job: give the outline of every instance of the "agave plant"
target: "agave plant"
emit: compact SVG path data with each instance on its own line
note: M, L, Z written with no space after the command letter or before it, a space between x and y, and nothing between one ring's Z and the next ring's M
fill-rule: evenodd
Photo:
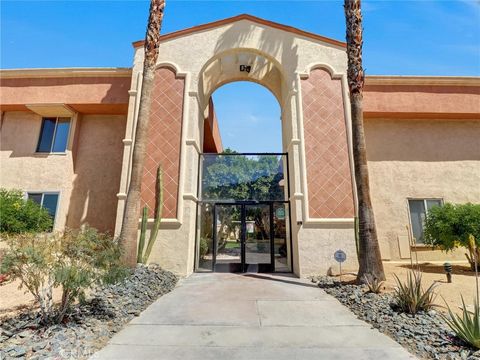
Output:
M474 300L474 308L473 312L468 311L462 295L462 316L453 313L449 306L447 305L449 316L441 315L445 321L456 335L456 336L476 349L480 349L480 312L478 300Z
M433 284L425 290L423 290L422 283L422 278L420 273L409 272L406 283L401 282L397 275L394 274L398 286L395 289L394 297L396 302L396 306L403 312L414 314L418 313L420 311L427 311L436 306L434 302L436 295L434 290L437 284Z
M383 284L383 281L380 281L378 278L371 274L365 274L363 277L364 284L367 286L369 294L370 293L380 294Z

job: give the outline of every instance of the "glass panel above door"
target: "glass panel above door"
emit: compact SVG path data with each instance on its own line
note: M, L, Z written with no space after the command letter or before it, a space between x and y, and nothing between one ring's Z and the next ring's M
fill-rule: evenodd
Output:
M287 176L286 177L287 160L285 154L262 154L250 155L230 153L224 154L202 154L200 159L201 175L201 182L200 201L243 201L247 200L266 201L283 201L288 199L288 190L286 182Z

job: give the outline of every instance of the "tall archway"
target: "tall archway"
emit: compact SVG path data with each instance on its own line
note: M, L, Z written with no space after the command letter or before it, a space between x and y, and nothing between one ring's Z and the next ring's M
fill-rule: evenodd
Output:
M273 95L277 106L270 118L277 118L277 132L257 129L255 134L248 134L229 133L228 129L224 129L222 151L216 154L208 153L200 154L196 256L196 271L231 271L235 272L252 271L291 271L290 215L288 181L288 156L284 151L285 147L282 134L284 127L281 118L284 100L284 82L280 66L268 56L252 49L234 49L219 54L206 63L201 73L199 82L201 106L205 106L203 113L209 126L204 128L204 152L207 144L207 130L214 130L222 120L216 117L214 97L217 92L243 84L248 89L259 88L251 83L261 84L268 92L267 98ZM241 152L231 150L228 134L237 139L243 135L250 144L270 138L275 135L279 137L275 151L258 151L258 148L241 146ZM252 119L252 114L247 114L247 119L237 119L237 123L246 123ZM245 109L237 101L236 114ZM217 153L221 147L216 146Z
M330 255L340 247L350 254L355 252L352 211L339 211L352 208L348 160L350 155L348 92L345 73L346 67L344 44L335 41L246 15L236 17L163 36L157 67L168 66L175 70L162 80L162 87L156 90L158 97L167 88L173 91L158 99L163 115L151 133L153 148L161 148L169 153L164 161L161 152L150 158L150 165L167 164L169 172L164 180L168 183L171 209L162 220L157 242L152 253L152 260L181 274L189 274L194 270L198 254L197 238L198 204L202 201L199 160L205 152L206 134L213 132L204 125L215 107L210 104L211 94L221 86L235 81L248 81L257 83L269 89L278 101L281 111L282 152L288 155L284 185L291 190L287 198L291 206L292 261L290 267L296 275L319 273L336 264ZM138 92L141 86L143 53L142 43L136 43L127 129L124 141L124 164L120 186L116 229L120 228L129 176L130 160L137 116ZM211 135L212 152L222 152ZM169 121L174 107L178 108L173 121ZM158 133L164 134L166 139L154 140ZM316 67L327 68L329 74L325 74ZM153 204L153 192L147 199ZM354 264L354 256L349 256L350 264ZM172 124L180 124L179 128L171 129ZM339 183L343 184L340 191L336 190ZM168 144L177 143L168 150Z

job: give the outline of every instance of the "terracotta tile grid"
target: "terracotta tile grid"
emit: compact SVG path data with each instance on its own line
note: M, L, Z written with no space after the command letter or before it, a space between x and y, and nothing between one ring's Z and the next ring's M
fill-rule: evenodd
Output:
M309 211L311 217L348 217L353 215L353 201L344 118L343 105L339 83L331 80L329 74L322 70L313 71L309 79L302 81L305 129L305 140L307 163L307 178L309 189Z
M180 143L181 131L182 107L184 80L175 78L175 74L170 69L162 68L157 70L154 88L154 98L152 102L152 110L149 134L149 141L147 145L147 155L142 186L142 199L149 209L150 217L154 214L156 194L156 173L158 165L162 163L164 187L163 217L176 218L178 189Z

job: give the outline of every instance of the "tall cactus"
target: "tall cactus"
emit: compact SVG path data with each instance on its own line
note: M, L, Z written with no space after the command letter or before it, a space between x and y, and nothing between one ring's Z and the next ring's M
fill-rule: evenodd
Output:
M157 183L156 192L158 197L156 205L154 223L150 235L146 250L144 251L148 217L148 208L145 206L143 210L141 225L140 237L138 245L137 259L137 263L146 264L152 250L157 237L161 221L162 212L163 204L163 175L161 166L159 166L157 170Z
M148 244L143 257L142 264L147 262L153 248L154 243L155 243L160 226L162 216L163 200L163 173L160 165L157 170L157 185L156 192L158 197L155 212L155 218L152 230L151 230L149 239Z
M145 241L147 227L148 215L148 210L147 206L144 206L142 215L141 228L140 237L138 245L137 258L137 263L143 263L143 256Z

